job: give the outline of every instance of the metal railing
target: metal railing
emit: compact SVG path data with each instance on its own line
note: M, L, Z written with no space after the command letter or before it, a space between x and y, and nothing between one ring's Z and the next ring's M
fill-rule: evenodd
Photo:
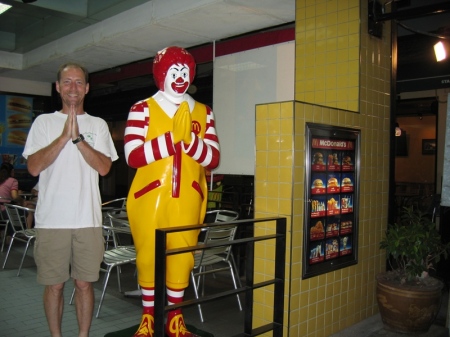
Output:
M246 253L245 282L242 287L213 294L196 299L188 300L172 305L166 305L167 301L166 291L155 291L155 336L164 336L164 318L167 311L178 308L190 306L241 293L245 293L244 312L244 332L233 337L257 336L273 330L273 336L282 336L284 309L285 259L286 245L286 218L272 217L274 218L247 219L228 222L190 226L156 229L155 253L155 289L166 289L166 256L226 245L246 245ZM276 221L276 229L274 234L237 239L224 243L200 244L196 246L177 249L166 249L166 239L168 234L211 227L220 227L232 224L240 226L252 226L256 223L270 222ZM256 242L262 241L275 239L275 265L274 278L266 281L254 283L254 258L255 254L254 247ZM254 290L265 287L274 285L274 301L273 322L254 328L252 323Z

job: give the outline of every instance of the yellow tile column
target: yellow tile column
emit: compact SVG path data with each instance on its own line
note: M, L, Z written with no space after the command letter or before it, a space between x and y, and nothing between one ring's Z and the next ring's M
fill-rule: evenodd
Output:
M383 24L383 39L378 39L367 34L368 2L364 0L296 0L296 43L295 102L277 102L258 105L256 111L255 217L282 216L287 218L288 230L286 260L285 314L283 336L303 336L326 337L377 313L378 309L375 296L375 274L385 268L385 255L378 246L387 224L388 176L389 166L390 72L390 23ZM308 122L361 129L361 151L357 264L303 280L302 274L305 191L305 127ZM255 281L273 277L274 255L274 244L269 242L256 246ZM262 289L255 294L254 313L255 327L272 321L273 306L271 289ZM257 233L273 233L273 228L258 226Z

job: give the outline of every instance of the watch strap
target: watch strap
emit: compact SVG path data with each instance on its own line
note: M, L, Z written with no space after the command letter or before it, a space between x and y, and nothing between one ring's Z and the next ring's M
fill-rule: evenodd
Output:
M84 141L84 137L81 133L75 140L72 140L72 143L75 144L80 143L78 142Z

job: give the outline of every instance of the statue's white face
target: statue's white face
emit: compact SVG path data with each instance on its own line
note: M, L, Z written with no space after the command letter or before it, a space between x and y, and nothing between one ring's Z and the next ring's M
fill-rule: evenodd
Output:
M184 64L173 64L168 70L165 78L164 85L164 91L165 95L169 96L173 96L174 98L182 96L187 90L190 84L190 71L188 66Z

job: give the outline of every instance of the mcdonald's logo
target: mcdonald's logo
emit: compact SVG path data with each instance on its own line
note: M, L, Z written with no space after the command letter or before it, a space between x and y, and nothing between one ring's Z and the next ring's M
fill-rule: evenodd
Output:
M194 132L194 134L199 135L201 131L201 126L199 122L197 121L192 121L192 132Z

